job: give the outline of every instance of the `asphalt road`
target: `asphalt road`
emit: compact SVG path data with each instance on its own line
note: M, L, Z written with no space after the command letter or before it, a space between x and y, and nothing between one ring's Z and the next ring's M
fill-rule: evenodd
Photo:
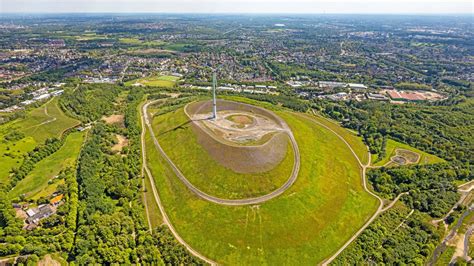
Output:
M290 139L291 145L294 151L294 163L291 175L287 181L279 188L265 195L253 198L239 199L226 199L215 197L205 193L194 186L184 175L167 155L160 145L153 131L147 111L148 106L156 101L145 103L142 108L143 117L154 143L155 148L160 152L161 156L165 159L176 175L186 186L190 190L199 197L210 202L222 205L237 206L259 204L279 196L292 186L296 180L300 169L300 152L296 141L291 131L289 129L287 133Z

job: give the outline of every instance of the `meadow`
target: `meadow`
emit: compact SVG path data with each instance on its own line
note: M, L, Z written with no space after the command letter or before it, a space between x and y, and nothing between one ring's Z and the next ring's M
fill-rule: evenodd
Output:
M220 263L242 265L256 264L291 265L313 265L323 260L332 254L350 238L377 209L377 200L363 190L360 169L356 159L344 143L330 131L307 118L285 110L278 110L277 114L284 119L293 131L301 152L301 167L298 178L293 186L280 196L262 204L251 206L226 206L218 205L202 200L189 191L173 173L156 150L149 134L146 135L146 147L148 159L148 165L151 170L164 207L174 226L187 243L204 255ZM191 162L197 168L203 168L196 162ZM175 146L182 145L176 141ZM155 123L159 131L160 125Z
M0 142L0 174L0 183L4 182L8 177L10 171L13 167L17 167L23 162L23 155L34 149L39 144L43 143L47 138L58 137L67 129L78 125L79 121L69 117L64 114L59 107L57 102L57 98L54 98L43 105L28 112L25 117L0 126L0 137L3 141ZM20 139L8 141L4 137L13 132L23 133L24 137Z
M47 196L52 193L60 182L49 185L48 181L60 173L59 172L69 166L73 167L78 156L85 136L85 132L73 132L67 137L63 146L59 150L48 157L40 161L35 165L34 169L9 192L9 197L14 198L25 193L27 198L37 199L43 196Z
M181 78L173 76L169 76L163 75L165 76L155 75L157 76L152 76L138 79L126 82L125 84L126 86L130 86L137 83L141 84L145 86L152 86L156 87L173 88L176 84L176 82Z
M444 160L436 156L422 151L403 143L401 143L391 139L387 139L386 148L386 152L384 157L379 159L376 154L372 154L372 166L382 166L390 162L391 157L396 155L396 149L404 149L416 153L420 155L420 159L418 164L431 164L440 163L444 162Z
M287 153L283 160L273 169L269 171L261 173L245 174L237 173L221 165L211 157L208 153L199 143L196 135L190 123L186 123L188 119L182 108L178 110L156 117L153 122L156 134L160 144L168 155L186 177L198 188L205 193L222 198L233 199L246 198L259 196L267 194L283 185L290 176L294 161L293 151L288 143Z
M25 135L33 137L37 143L43 143L47 138L56 137L60 137L65 130L81 123L77 120L69 117L65 115L58 105L58 98L56 97L40 107L35 109L34 109L27 115L26 119L24 119L12 122L10 126L24 133Z

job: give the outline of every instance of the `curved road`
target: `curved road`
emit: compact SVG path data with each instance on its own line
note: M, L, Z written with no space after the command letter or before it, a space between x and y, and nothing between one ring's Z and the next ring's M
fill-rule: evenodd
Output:
M292 175L283 186L269 194L260 197L247 199L233 200L223 199L211 196L201 191L192 185L183 175L166 154L159 144L152 129L148 116L147 109L149 105L160 100L157 100L146 103L142 108L142 120L147 126L149 130L156 148L166 160L180 180L192 191L201 198L218 204L227 205L247 205L261 203L280 195L295 182L300 165L300 156L298 147L294 138L293 134L289 134L291 143L295 152L295 164L293 170ZM328 265L354 241L373 221L378 215L392 207L401 195L400 195L387 207L383 208L384 204L382 198L377 195L368 189L366 178L366 170L370 165L371 161L370 152L368 157L370 159L366 165L362 164L359 158L348 142L339 134L327 126L317 121L301 115L299 115L321 126L335 134L340 140L344 142L356 159L361 168L363 185L365 191L374 197L379 201L379 206L377 210L361 228L334 254L323 262L322 265ZM159 197L154 184L152 176L146 164L146 159L144 156L144 167L152 182L152 188L165 221L179 242L186 246L191 253L211 264L216 264L216 263L202 256L194 250L182 240L172 226L164 210L159 201ZM142 137L142 144L144 141L144 137ZM143 150L145 149L143 144Z
M301 117L305 118L310 121L321 126L330 131L337 136L340 140L344 142L351 152L356 159L362 171L362 178L364 190L374 197L379 201L379 206L377 210L361 228L333 255L321 263L323 265L328 265L354 241L373 221L378 215L384 211L383 206L383 202L382 198L370 191L367 186L366 175L366 170L370 165L371 161L370 152L368 151L369 155L368 158L368 162L365 166L359 158L348 142L340 135L335 131L329 127L315 120L300 114L297 114Z
M264 202L279 196L280 195L293 185L297 178L300 167L300 154L298 146L294 137L290 130L288 134L290 142L294 151L294 163L291 175L287 181L279 188L265 195L257 197L244 199L237 199L233 200L220 198L212 196L200 190L191 183L182 173L167 155L160 145L153 131L148 115L147 110L149 105L160 100L156 100L144 104L142 108L142 114L151 136L155 147L167 162L181 182L185 184L187 188L199 197L205 200L222 205L237 206L257 204Z
M141 117L142 131L141 135L142 157L143 162L142 163L142 176L145 171L150 181L153 194L156 202L159 208L162 215L164 224L166 224L174 236L190 253L211 265L217 265L217 263L199 253L199 252L195 250L188 244L184 241L175 229L171 223L169 218L166 213L160 199L154 180L153 176L147 165L146 153L145 140L146 129L144 126L148 118L143 113ZM146 110L144 107L142 111ZM150 130L151 134L153 132Z

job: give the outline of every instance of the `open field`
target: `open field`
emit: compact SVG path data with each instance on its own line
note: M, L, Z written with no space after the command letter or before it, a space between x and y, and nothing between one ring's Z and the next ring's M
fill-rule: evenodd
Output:
M41 192L48 187L48 181L55 176L58 175L61 170L69 166L74 166L76 160L83 142L85 132L74 132L67 137L63 146L55 153L37 163L32 171L9 192L9 196L12 198L16 197L22 194L26 194L28 198L35 197L36 194Z
M220 263L227 264L313 265L323 260L332 254L350 238L377 209L377 200L363 190L360 168L356 159L344 143L330 131L305 118L287 111L275 112L285 120L292 130L299 145L302 160L298 179L283 195L262 204L250 206L221 206L200 199L188 190L185 186L174 174L155 148L149 133L146 134L146 148L148 159L148 165L151 170L164 207L175 228L183 239L202 254ZM207 162L196 161L187 163L196 169L207 166ZM156 118L154 122L155 133L161 127ZM172 145L179 150L182 143L177 141ZM207 172L212 167L206 167Z
M16 128L28 136L33 136L33 137L37 143L43 143L47 138L58 137L67 129L75 126L79 124L78 120L66 116L58 106L58 98L53 98L52 100L42 106L31 111L28 115L26 119L15 121L9 125L13 128Z
M125 83L126 86L130 86L137 83L146 86L152 86L170 88L174 87L179 79L179 77L171 76L161 76L157 75L159 76L152 76L135 80L129 81Z
M377 162L377 155L372 155L372 166L382 166L390 162L391 158L394 156L403 154L408 155L412 152L419 155L419 164L431 164L444 162L444 160L438 157L422 151L412 147L406 144L401 143L391 139L387 139L386 148L386 156ZM398 154L396 153L398 149Z
M24 138L18 140L6 141L0 141L0 173L0 183L5 181L8 176L11 169L20 165L23 160L23 155L32 150L39 144L43 143L48 138L55 137L59 137L65 130L78 124L78 121L65 115L60 109L57 103L57 97L28 113L26 117L0 126L0 139L5 140L6 135L14 131L24 134Z

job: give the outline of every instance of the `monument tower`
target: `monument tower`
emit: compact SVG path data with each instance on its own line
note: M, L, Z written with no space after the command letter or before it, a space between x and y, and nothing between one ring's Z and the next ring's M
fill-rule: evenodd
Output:
M213 72L213 79L212 83L213 95L213 117L212 117L215 121L217 118L217 111L216 94L217 81L216 78L216 72Z

